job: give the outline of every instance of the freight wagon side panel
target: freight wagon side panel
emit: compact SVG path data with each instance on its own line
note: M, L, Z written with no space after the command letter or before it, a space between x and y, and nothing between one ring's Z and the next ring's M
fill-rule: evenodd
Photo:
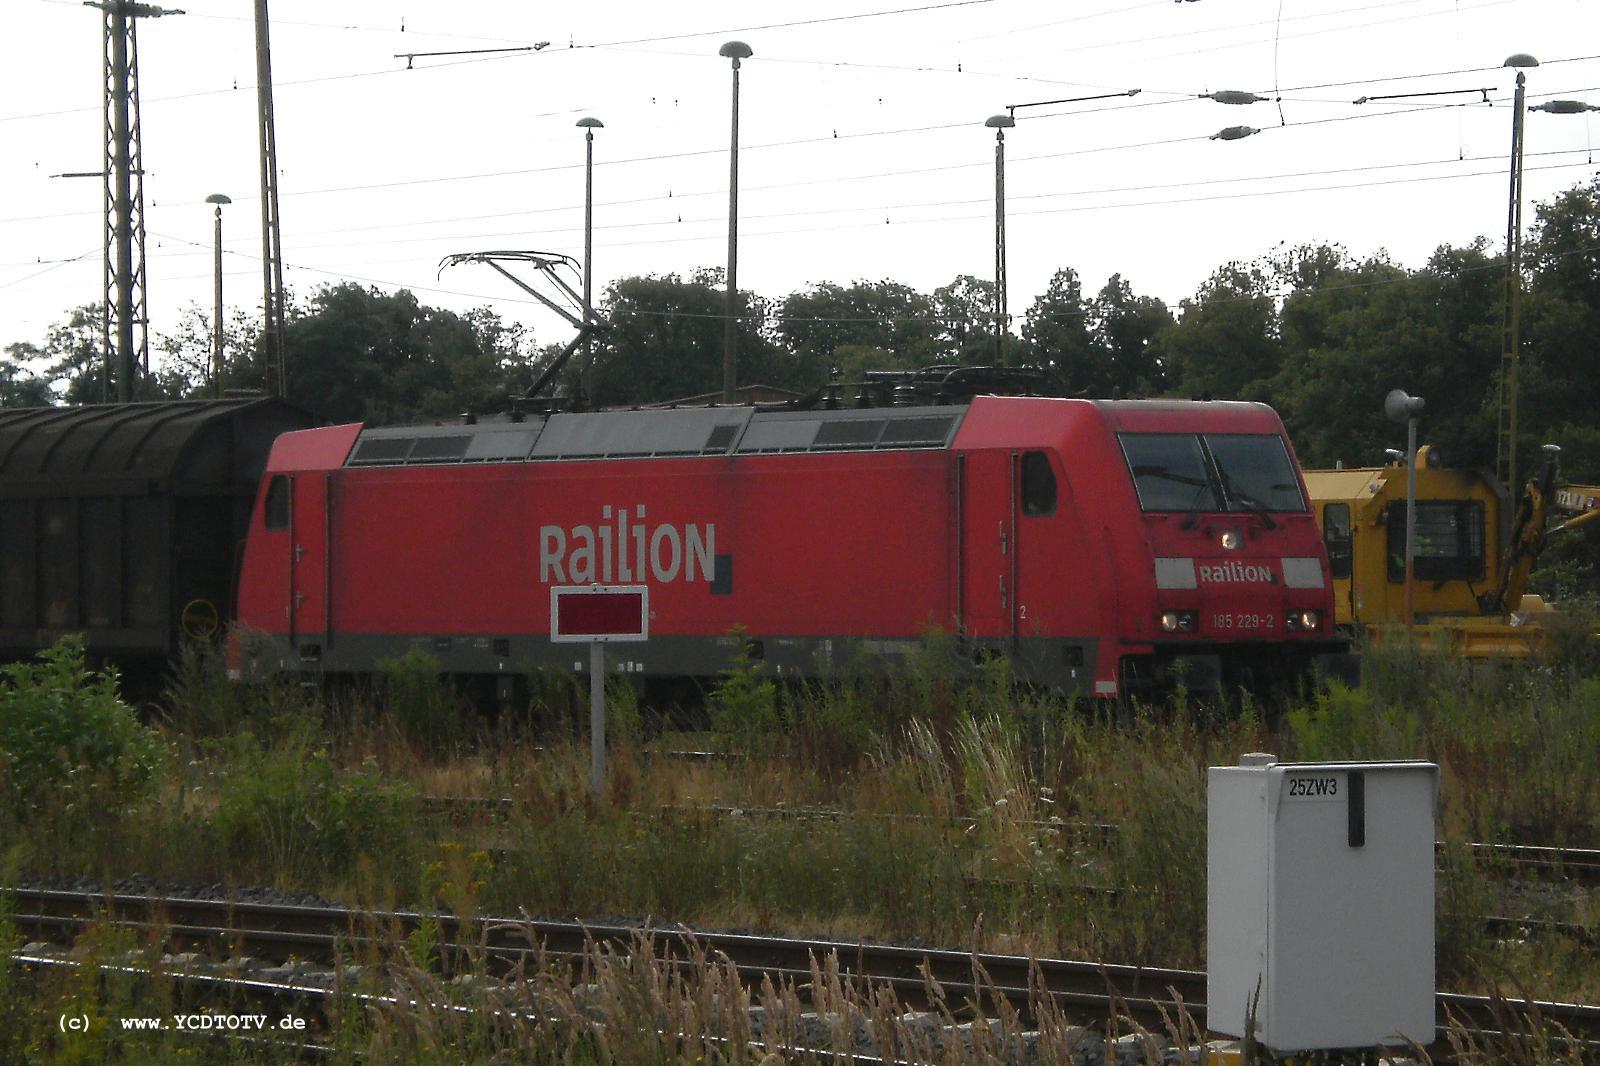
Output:
M126 691L146 692L161 684L161 674L183 638L209 638L231 606L235 555L270 442L285 428L306 424L306 414L276 400L250 399L0 410L0 658L30 655L66 633L83 633L91 657L116 662L123 670Z
M531 662L567 662L572 652L548 643L549 587L596 582L651 585L651 642L618 650L638 672L679 675L720 670L737 648L736 627L778 671L826 672L841 665L851 638L870 638L873 652L909 651L929 627L954 628L954 515L949 453L933 451L588 462L552 462L342 470L333 476L328 496L328 559L313 560L318 538L308 530L297 536L300 570L327 568L327 640L317 654L325 671L359 671L418 646L455 672L503 672ZM281 613L255 606L264 629Z

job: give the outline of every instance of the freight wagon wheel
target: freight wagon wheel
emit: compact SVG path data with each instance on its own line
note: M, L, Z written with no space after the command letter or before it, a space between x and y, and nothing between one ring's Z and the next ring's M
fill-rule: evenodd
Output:
M180 614L180 627L186 635L199 640L209 640L218 630L220 623L220 617L215 606L207 599L194 599L185 605Z

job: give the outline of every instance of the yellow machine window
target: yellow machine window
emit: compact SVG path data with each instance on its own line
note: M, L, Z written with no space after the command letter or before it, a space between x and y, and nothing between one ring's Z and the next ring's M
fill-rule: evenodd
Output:
M1353 553L1350 504L1345 503L1328 503L1323 508L1323 525L1325 544L1329 559L1331 577L1335 579L1347 579L1351 577Z
M1485 573L1484 542L1484 508L1481 501L1419 501L1416 506L1415 576L1420 581L1481 580ZM1402 499L1389 503L1386 515L1389 581L1398 583L1405 580L1405 546L1406 504Z

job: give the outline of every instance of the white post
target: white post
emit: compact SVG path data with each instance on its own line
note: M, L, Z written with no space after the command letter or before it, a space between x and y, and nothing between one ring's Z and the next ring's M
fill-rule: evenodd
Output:
M1414 609L1416 506L1417 419L1413 416L1407 419L1408 430L1407 451L1407 502L1405 532L1405 616L1408 630L1414 625Z
M606 769L605 750L605 682L603 642L593 641L590 646L590 666L591 682L590 702L591 754L591 793L597 800L603 795Z

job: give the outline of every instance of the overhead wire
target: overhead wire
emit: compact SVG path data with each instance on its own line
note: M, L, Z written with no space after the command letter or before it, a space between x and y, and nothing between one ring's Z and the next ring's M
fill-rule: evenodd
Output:
M1284 189L1251 188L1245 192L1029 210L1011 205L1033 201L1200 187L1213 184L1259 184L1272 178L1268 175L1187 183L1173 183L1105 189L1014 195L1008 197L1008 215L1020 217L1044 214L1085 213L1141 207L1181 205L1268 196L1294 195L1504 175L1503 166L1469 172ZM741 224L780 219L797 219L844 214L872 214L879 217L898 212L993 204L990 198L964 199L822 208L743 214ZM301 243L299 247L311 250L372 245L388 246L499 238L517 233L500 230L484 233L426 235L317 245ZM595 233L726 223L725 214L700 217L595 224ZM990 214L887 220L860 224L862 229L882 225L990 219ZM1386 167L1345 168L1319 172L1307 172L1302 176L1334 176L1427 164L1393 164ZM1589 165L1584 161L1525 167L1528 172L1567 169ZM583 232L577 225L547 232L553 235ZM1546 155L1584 155L1583 149L1539 154ZM692 240L726 239L723 232ZM1473 157L1472 162L1499 162L1493 157ZM610 247L630 247L625 243L613 243ZM1464 160L1445 160L1440 163L1458 163Z
M500 62L509 59L526 59L536 56L546 58L575 51L617 48L733 32L746 32L754 26L730 29L658 36L653 38L639 38L571 45L567 48L551 48L534 53L470 57L427 65L414 71L392 66L377 70L347 72L306 78L278 80L274 87L283 88L325 83L438 70L464 65L473 65L485 62ZM946 66L934 65L902 66L891 64L861 64L844 61L763 56L762 62L802 63L812 65L836 67L858 67L862 69L919 73L942 73L1002 77L1014 80L1038 81L1053 84L1085 84L1080 82L1065 82L1058 79L1046 79L1017 74L1015 71L993 72L959 70L953 71ZM252 91L256 88L252 83L233 87L162 96L147 96L142 100L145 106L167 102ZM1103 48L1115 45L1148 43L1171 38L1193 36L1194 31L1188 30L1170 34L1159 34L1109 43L1101 42L1042 54L1064 54L1079 50ZM923 8L896 9L892 11L798 21L783 24L789 28L836 20L840 18L862 18L882 14L898 14L973 3L988 3L994 0L963 0L955 5L930 5ZM9 115L0 115L0 123L83 113L100 113L103 108L97 105L48 111ZM1328 84L1367 84L1384 81L1401 80L1432 75L1401 75L1403 76L1369 78L1351 82ZM1334 27L1294 36L1301 37L1367 27L1377 23L1370 23L1347 27ZM1369 6L1381 9L1412 3L1426 2L1426 0L1400 0L1400 5L1391 1ZM1599 58L1594 56L1545 61L1542 65ZM40 0L40 2L54 2L76 6L76 0ZM1319 15L1295 16L1289 21L1326 16L1332 12ZM1421 17L1432 17L1441 11L1412 16L1405 16L1403 20ZM1494 2L1478 6L1497 6L1514 0L1492 0ZM583 108L575 108L550 114L573 114ZM1251 23L1230 28L1247 28L1271 23ZM1201 54L1207 49L1200 49L1173 55ZM511 39L483 38L490 41L503 42ZM1350 10L1360 11L1370 9L1364 7ZM1227 49L1246 45L1228 45ZM697 53L693 53L694 58L704 58ZM1300 88L1314 88L1326 86L1309 86ZM1441 73L1461 73L1465 71L1443 72ZM665 56L675 53L660 52Z
M1497 175L1500 169L1309 187L1294 189L1268 189L1258 187L1265 182L1310 177L1327 177L1466 162L1498 162L1498 156L1486 155L1463 159L1425 160L1265 175L1073 190L1036 194L1013 194L1011 202L1193 188L1249 183L1254 187L1243 193L1135 201L1112 204L1080 205L1061 209L1013 210L1010 214L1025 215L1091 212L1135 207L1166 206L1262 196L1281 196ZM777 212L745 216L749 220L816 217L820 215L898 212L943 207L975 206L989 201L985 198L880 204ZM366 242L341 242L337 245L310 245L312 249L335 247L359 247L362 243L381 244L429 243L504 236L504 231L486 234L442 234ZM601 224L597 232L721 222L722 216L702 218ZM441 220L421 224L446 224L461 221L484 221L527 214L579 210L579 204L517 212ZM386 225L315 231L305 236L333 235L350 232L369 232L394 228ZM640 198L622 203L661 202L665 199L685 199L721 193L712 189L705 192L680 193L670 198L656 197ZM969 221L979 215L917 219L899 218L895 224L922 224L944 221ZM709 240L709 236L654 241L612 243L613 247ZM1531 173L1587 165L1583 163L1553 163L1525 168ZM1530 153L1531 159L1582 154L1579 149ZM1341 119L1307 120L1307 124ZM750 231L747 235L756 238L765 234ZM782 236L805 231L784 230ZM877 222L858 226L876 228ZM774 188L790 188L788 182Z
M1025 209L1010 213L1020 217L1028 217L1175 206L1249 198L1255 196L1278 197L1396 186L1424 182L1504 176L1502 170L1494 168L1460 174L1418 176L1290 189L1265 190L1105 204ZM810 226L803 229L771 230L751 230L745 235L753 239L858 229L877 229L882 223L874 222L848 222L830 226ZM699 242L725 239L725 234L714 233L706 235L665 239L609 242L608 248L616 249ZM982 214L900 219L894 225L919 225L988 220L990 215ZM367 242L383 246L405 243L428 243L447 240L462 240L477 236L501 238L505 233L418 238L407 241ZM1584 163L1550 163L1524 168L1530 172L1554 171L1588 165ZM164 239L191 246L210 254L210 246L187 238L158 234ZM671 223L642 223L635 226L624 225L604 228L619 229L675 224ZM721 222L719 218L686 220L684 224ZM415 256L380 262L405 263L418 261ZM358 247L362 245L341 244L322 247ZM306 250L323 250L315 245ZM849 211L866 211L872 209L862 208ZM772 217L795 217L781 214ZM968 201L974 204L986 201ZM1575 152L1553 154L1579 154Z
M54 261L37 272L7 281L0 284L0 289L9 288L52 272L60 268L80 261L93 254L102 253L104 249L98 246L71 258Z
M457 182L513 178L584 170L583 161L537 166L297 190L284 193L285 198L364 192ZM944 165L889 170L746 187L748 192L799 188L809 185L912 176L991 166L990 161L979 159ZM827 143L831 141L967 128L971 123L953 123L919 127L867 131L837 136L815 136L741 146L741 153ZM1015 164L1136 149L1169 146L1209 139L1210 134L1196 134L1179 137L1073 149L1061 152L1011 156L1008 161ZM1480 101L1421 105L1413 104L1287 124L1283 129L1364 120L1468 106L1482 106ZM596 169L725 154L725 146L595 161ZM77 211L42 215L0 218L0 224L41 221L54 218L85 217L95 212ZM1176 101L1136 102L1082 110L1079 115L1171 104ZM1056 115L1030 117L1024 121L1039 121ZM239 201L250 201L250 196L240 196ZM1193 101L1193 93L1183 99Z
M1274 290L1231 297L1206 299L1203 304L1209 307L1270 300L1279 301L1295 296L1307 296L1429 282L1487 272L1504 273L1504 263L1486 260L1483 264L1452 271L1437 271L1428 266L1390 278L1344 282L1307 289L1280 286ZM286 269L322 275L373 286L499 303L539 306L537 302L525 297L498 296L423 285L413 285L301 264L285 263ZM850 323L879 324L940 323L950 321L950 317L934 315L912 316L789 316L767 312L762 319L779 322ZM632 313L638 316L725 320L725 314L676 310L658 311L635 309ZM1551 258L1564 259L1600 251L1599 242L1558 253ZM1175 299L1154 297L1166 307L1181 309L1196 302L1193 297L1186 296ZM1050 316L1055 320L1068 320L1088 314L1087 309L1083 312ZM163 238L202 247L202 243L169 235ZM236 253L242 258L259 261L259 257L246 253Z
M460 175L429 179L419 179L414 182L382 183L360 186L352 186L326 190L312 190L299 195L314 195L328 192L349 191L363 191L410 184L443 182L457 180L469 180L480 177L503 176L519 176L547 171L569 171L578 169L578 164L553 167L506 171L491 175ZM832 183L842 181L867 180L877 177L897 177L911 174L934 173L952 170L967 169L979 166L988 166L987 162L979 162L895 171L891 171L875 174L849 176L842 178L832 177L815 181L792 183L780 183L759 188L778 189L793 188L811 184ZM967 123L951 123L947 124L913 128L901 131L865 131L847 134L842 138L826 137L804 138L786 142L774 142L768 145L759 145L747 146L745 150L758 150L765 147L782 147L790 145L812 144L828 140L883 136L901 132L909 133L928 132L960 127L964 127ZM1202 138L1196 137L1183 137L1161 141L1151 141L1128 145L1116 145L1034 156L1013 156L1013 163L1023 163L1043 159L1051 159L1095 152L1107 152L1148 147L1164 144L1178 144ZM633 162L655 162L666 159L713 154L720 154L724 149L718 148L681 153L675 153L639 158L632 160L602 161L600 165L605 166ZM1340 85L1371 84L1375 81L1396 81L1411 80L1417 78L1441 76L1445 74L1462 72L1441 72L1437 74L1411 75L1398 76L1394 78L1370 79L1341 83L1327 83L1323 86L1305 87L1310 88L1332 87ZM1379 114L1401 114L1407 111L1374 112L1372 116L1347 116L1314 120L1285 125L1291 128L1306 125L1316 125L1329 122L1350 121L1365 117L1375 117ZM959 4L937 4L925 5L921 8L899 9L893 12L867 13L854 17L870 17L874 14L890 14L957 6L966 6L966 2ZM700 33L675 35L653 39L662 42L696 36L707 36L718 33L741 32L736 29L705 31ZM374 72L340 75L329 78L310 79L300 82L291 82L287 84L304 84L312 80L343 80L348 78L374 76L380 74L393 73L393 71ZM650 43L652 39L639 38L635 40L599 44L585 47L613 47L620 48L643 43ZM1564 62L1575 62L1600 58L1593 56L1587 56L1547 61L1546 66ZM1473 174L1449 175L1431 178L1405 179L1408 180L1444 180L1457 177L1474 177L1479 175ZM1301 190L1277 190L1269 194L1282 195L1300 192L1328 191L1320 188ZM1132 106L1152 106L1178 102L1179 101L1146 101ZM1059 210L1084 210L1115 209L1125 205L1107 205L1101 208L1076 208ZM820 21L836 21L827 19L818 20L801 20L792 25L802 25ZM906 220L910 222L927 223L953 220L927 219L925 220ZM575 109L570 111L551 112L547 115L571 114L580 109ZM11 280L7 285L14 285L30 279L28 278ZM931 206L961 205L959 200ZM913 209L921 205L905 205L894 210ZM41 274L67 264L63 262L52 266ZM1021 212L1025 214L1056 213L1053 211ZM1333 32L1347 27L1334 27L1320 32ZM677 194L681 197L695 195L710 195L705 193ZM861 208L859 209L840 209L848 211L878 210ZM1196 202L1200 201L1176 200L1169 203ZM1338 186L1332 188L1357 187L1365 187L1358 184L1351 186ZM989 2L989 0L967 0L968 3L979 2ZM1406 110L1430 110L1433 108L1416 108ZM1125 206L1151 206L1150 202L1145 204ZM93 212L75 212L74 214L89 214ZM767 217L787 217L781 214ZM1498 68L1476 68L1480 70L1496 69ZM6 121L6 117L0 117L0 121ZM673 243L671 242L647 242L651 243ZM1440 106L1462 106L1456 104ZM761 236L761 234L751 234L751 236ZM802 59L794 62L807 62ZM556 49L552 53L564 50ZM1277 81L1275 69L1274 81ZM952 221L961 221L965 219L956 219ZM700 238L688 238L695 241ZM96 108L83 110L100 110ZM1083 18L1094 16L1079 16ZM63 215L53 217L67 217ZM29 278L39 276L35 274ZM1367 10L1363 8L1355 10ZM640 198L646 200L652 198ZM1041 118L1048 116L1037 116Z

